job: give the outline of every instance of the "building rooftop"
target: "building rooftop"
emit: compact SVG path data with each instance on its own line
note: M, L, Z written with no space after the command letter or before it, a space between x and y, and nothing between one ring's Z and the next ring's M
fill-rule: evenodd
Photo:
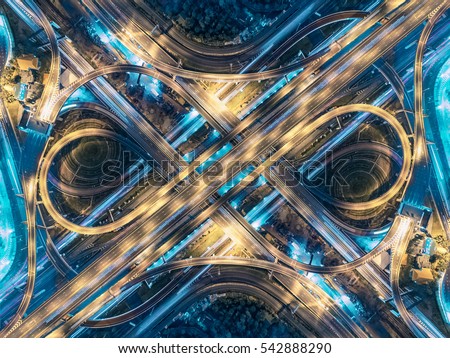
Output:
M402 266L406 266L408 263L408 259L409 255L405 253L402 257L401 264Z
M391 259L390 255L386 252L382 252L381 254L376 256L373 260L374 262L384 270L385 269L389 266Z
M45 85L48 83L49 75L49 73L44 73L43 75L42 84Z
M30 54L24 54L17 58L17 62L20 70L26 71L31 69L34 70L38 70L40 67L39 59L35 56Z
M63 87L67 87L73 82L77 80L78 78L74 73L67 69L61 73L60 80L61 84Z
M434 254L436 250L436 246L435 241L431 238L426 238L424 241L423 249L422 249L424 254L429 255L430 255Z
M424 268L420 270L416 269L411 269L411 274L412 280L418 284L425 284L430 282L434 280L434 278L431 269L427 268Z

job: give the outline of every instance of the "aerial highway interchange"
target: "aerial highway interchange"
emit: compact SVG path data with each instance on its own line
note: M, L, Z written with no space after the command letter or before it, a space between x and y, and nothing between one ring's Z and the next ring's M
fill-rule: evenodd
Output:
M276 1L264 7L261 0L229 1L243 7L241 23L247 21L245 31L224 41L225 31L213 39L199 30L203 20L192 30L188 24L198 21L182 12L175 16L157 0L83 1L3 0L0 7L0 97L1 147L0 337L211 337L207 323L220 306L237 299L250 305L260 303L272 318L269 335L308 337L448 337L450 333L450 253L449 151L445 121L450 113L449 0L384 0L337 2Z

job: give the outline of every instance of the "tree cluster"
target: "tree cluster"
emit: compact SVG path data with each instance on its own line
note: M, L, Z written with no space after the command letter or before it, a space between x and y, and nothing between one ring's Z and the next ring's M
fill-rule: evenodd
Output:
M77 24L78 29L80 30L83 35L87 38L95 45L101 48L103 44L100 38L97 34L96 31L90 23L84 19L81 19Z
M220 0L216 1L194 0L173 0L169 1L161 1L162 10L169 18L174 20L189 35L202 38L206 41L230 41L242 32L249 24L249 20L256 23L261 20L261 13L279 11L287 8L289 4L289 0ZM155 0L147 0L152 6Z
M174 324L160 334L165 337L171 334L176 334L191 337L195 337L204 336L213 338L223 337L227 338L234 337L240 338L247 337L256 337L260 338L271 337L298 337L299 333L294 331L294 329L283 322L279 320L278 316L264 305L262 301L253 297L240 294L231 294L224 297L220 297L204 310L202 310L197 306L187 315L183 325L174 330Z

